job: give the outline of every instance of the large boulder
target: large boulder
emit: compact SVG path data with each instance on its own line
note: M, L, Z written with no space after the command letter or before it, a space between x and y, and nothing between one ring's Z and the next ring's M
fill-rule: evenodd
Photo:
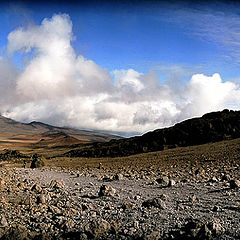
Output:
M46 165L46 161L44 157L43 159L43 157L38 155L39 154L34 154L32 157L32 161L30 167L31 168L40 168L45 166Z

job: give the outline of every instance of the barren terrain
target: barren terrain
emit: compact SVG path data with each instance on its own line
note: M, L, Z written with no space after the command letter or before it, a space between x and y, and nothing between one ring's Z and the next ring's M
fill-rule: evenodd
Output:
M21 239L161 239L240 239L240 186L238 181L240 177L240 139L226 141L196 146L171 149L163 151L142 154L119 158L78 158L56 157L47 159L47 166L41 169L22 168L22 160L2 161L1 176L1 224L0 233L3 239L16 239L16 235Z

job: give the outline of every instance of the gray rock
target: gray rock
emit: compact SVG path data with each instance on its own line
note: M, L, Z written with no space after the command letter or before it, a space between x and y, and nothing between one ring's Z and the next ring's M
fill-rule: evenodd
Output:
M210 184L211 183L215 183L219 181L218 180L214 175L213 177L209 179Z
M151 232L152 233L146 235L144 238L144 240L154 240L152 239L156 240L161 239L161 233L158 231L155 231Z
M208 227L211 231L213 236L218 236L222 234L225 230L221 224L219 219L215 218L213 219L208 223Z
M104 235L110 231L111 227L110 223L102 219L96 219L98 220L93 220L86 224L84 230L85 230L85 234L90 238L94 238L95 239L99 237Z
M214 206L212 210L214 212L219 212L220 211L220 207L218 206Z
M231 189L238 188L240 188L240 180L231 180L229 181L230 187Z
M194 239L198 240L205 240L218 239L218 238L224 231L218 219L214 219L208 223L204 223L196 219L189 219L185 225L176 231L171 231L167 234L166 235L164 239L186 239L190 240Z
M170 187L175 185L177 183L175 181L171 179L172 180L169 180L168 186Z
M61 180L52 180L49 186L49 188L54 189L62 189L64 186L64 182Z
M131 210L135 208L136 206L132 203L128 201L124 201L126 202L123 202L122 207L123 210Z
M5 187L5 183L4 179L0 179L0 190L4 190Z
M162 209L166 209L166 205L164 201L160 198L152 198L154 199L149 199L143 202L142 205L144 207L149 208L154 207L164 210Z
M37 203L40 204L45 204L47 200L46 199L46 195L44 194L39 194L41 195L37 196Z
M11 226L8 230L2 237L1 239L11 240L16 239L21 240L28 239L27 236L27 231L26 227L23 227L25 226L18 224L20 225L15 226Z
M49 206L48 210L53 213L57 215L62 215L62 211L57 207L52 205L50 206Z
M31 189L31 191L35 191L37 193L41 193L42 191L42 187L38 184L34 184Z
M114 196L116 192L116 191L112 186L103 184L100 188L99 195L100 196Z
M0 228L7 227L8 225L8 223L4 215L1 215L0 218Z
M119 173L119 174L114 175L113 179L116 180L123 180L123 175Z
M164 176L162 177L161 177L157 179L156 180L157 183L167 185L169 184L169 177L168 176Z

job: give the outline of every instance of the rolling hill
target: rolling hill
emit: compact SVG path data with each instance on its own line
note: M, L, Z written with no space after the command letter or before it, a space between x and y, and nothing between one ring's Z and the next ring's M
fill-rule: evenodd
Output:
M22 123L2 116L0 116L0 149L9 148L27 147L28 146L35 148L42 147L42 148L46 147L69 146L73 144L83 144L97 142L106 142L112 139L120 139L121 137L95 131L80 130L71 128L61 127L52 126L41 122Z

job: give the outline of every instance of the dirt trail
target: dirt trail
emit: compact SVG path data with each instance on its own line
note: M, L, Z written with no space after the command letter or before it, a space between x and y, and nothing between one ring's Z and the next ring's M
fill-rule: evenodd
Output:
M190 219L197 219L204 223L217 221L219 227L217 235L212 229L211 236L217 239L240 239L240 188L230 188L229 173L236 178L239 174L239 167L234 167L231 172L223 174L221 180L217 172L214 177L202 172L193 179L185 177L181 179L173 178L162 175L151 177L147 175L136 174L133 176L129 174L116 174L103 169L94 169L83 171L78 171L54 169L41 169L3 168L0 173L2 181L2 189L0 196L2 200L0 206L1 220L0 233L4 236L16 234L33 239L37 236L41 239L49 239L53 238L62 239L164 239L171 239L185 226ZM101 190L104 184L106 190ZM189 239L203 239L199 237ZM102 196L98 193L102 191Z

